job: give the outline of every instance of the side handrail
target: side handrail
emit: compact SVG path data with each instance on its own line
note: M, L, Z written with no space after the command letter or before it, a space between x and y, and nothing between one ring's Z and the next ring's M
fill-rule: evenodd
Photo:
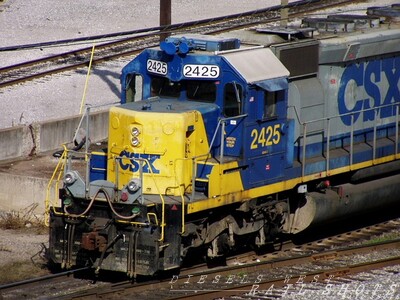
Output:
M224 160L223 159L224 151L224 146L225 126L227 121L244 118L248 116L248 114L243 114L235 116L223 118L219 118L217 125L214 131L214 134L210 143L209 148L207 155L211 153L211 150L214 144L218 131L219 127L221 126L220 147L220 161Z
M193 201L195 196L195 183L197 171L197 161L201 158L203 157L208 158L211 153L212 147L213 147L216 140L219 128L221 127L220 140L220 148L219 161L221 162L223 161L224 153L224 146L225 126L227 121L244 118L248 116L248 114L242 114L236 116L223 118L219 118L218 122L214 131L214 133L209 146L208 152L204 154L192 157L192 162L193 160L192 167L192 190L191 201Z
M45 208L45 216L44 218L45 226L49 227L50 211L50 202L52 202L50 199L50 192L54 181L55 181L55 197L57 197L58 185L59 182L65 166L66 165L66 161L68 150L64 143L63 146L63 151L61 157L60 157L55 169L53 172L46 189ZM58 177L56 181L54 180L57 174L58 172ZM55 209L54 212L56 213Z
M292 108L299 126L303 128L303 134L298 137L303 138L302 153L302 177L305 177L306 154L307 138L309 133L308 130L308 125L318 122L327 122L326 133L327 131L326 140L326 172L329 172L330 148L330 142L331 134L330 130L332 120L344 117L350 117L350 135L349 148L350 146L349 155L350 155L349 162L349 167L351 168L353 164L354 146L354 134L356 118L355 117L356 114L362 114L370 111L374 112L373 139L372 137L373 163L376 158L376 151L377 129L379 117L379 111L382 109L391 107L396 109L395 122L395 157L399 154L398 144L399 142L399 119L400 103L393 103L380 106L342 114L306 121L302 121L295 106L288 106L288 109Z

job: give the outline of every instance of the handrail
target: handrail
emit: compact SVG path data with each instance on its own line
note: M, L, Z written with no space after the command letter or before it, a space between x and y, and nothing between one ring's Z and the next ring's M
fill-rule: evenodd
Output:
M90 156L88 152L83 153L72 150L67 150L66 144L62 144L63 151L54 170L47 186L45 202L45 226L49 226L50 203L51 204L53 213L58 216L62 216L71 215L67 212L60 212L56 210L54 202L50 200L50 191L54 182L55 182L54 190L55 192L54 198L58 197L59 183L61 182L61 178L65 170L66 165L71 163L71 158L70 153L76 153L80 154L86 158ZM71 167L68 165L67 170ZM55 179L56 175L58 178ZM78 216L81 217L83 216ZM57 175L58 172L58 176Z
M57 195L58 185L59 179L60 181L61 174L65 166L65 162L67 155L68 150L67 149L65 145L62 145L64 149L62 154L56 166L55 170L54 170L47 186L46 192L45 205L45 216L44 218L45 226L49 227L50 209L50 192L54 179L55 178L57 173L59 173L59 175L56 182L55 190L55 194Z
M331 120L349 116L350 116L350 138L349 145L350 149L349 154L349 167L351 168L353 164L354 146L355 115L364 113L370 111L374 111L374 120L380 120L379 119L379 112L381 109L391 107L396 108L395 135L395 157L399 154L398 144L399 124L399 115L400 103L392 103L376 107L360 110L353 112L315 119L308 121L302 121L299 116L296 106L288 106L288 109L293 108L298 124L303 128L303 134L298 137L303 138L302 153L302 157L301 161L302 167L302 177L305 177L306 154L307 138L309 134L308 127L311 123L322 122L327 122L326 133L327 131L326 140L326 167L325 171L328 173L330 169L329 163L330 157ZM372 149L373 153L373 162L375 164L377 147L376 143L377 137L377 130L378 122L375 121L373 127Z
M288 109L292 107L296 115L296 119L298 120L299 125L303 125L305 123L313 123L326 120L329 118L330 119L339 118L349 116L351 117L353 115L362 113L375 110L379 110L383 108L399 106L400 104L399 102L395 102L397 103L393 103L370 108L366 109L359 110L354 112L350 112L342 114L339 114L327 117L320 118L311 120L306 122L302 122L300 119L299 115L295 106L291 105L287 107Z
M181 199L182 213L182 229L181 233L182 235L185 231L185 201L184 197L185 189L185 184L178 181L176 169L177 163L177 161L187 161L190 159L188 158L176 158L174 162L174 175L176 186L177 187L171 187L175 189L177 188L179 189L179 193L182 200ZM182 189L183 186L183 191Z
M179 187L181 199L182 199L182 205L181 203L182 209L182 230L180 234L184 234L185 232L185 202L183 194L181 188Z
M192 157L193 164L192 173L192 192L191 199L189 200L193 201L195 196L195 183L197 171L197 161L200 157L204 157L208 158L210 154L218 133L219 128L221 125L220 150L220 157L219 161L221 162L223 161L224 153L224 146L225 126L225 122L231 120L244 118L248 116L248 114L242 114L235 116L231 117L219 118L219 119L209 146L208 152L205 154L200 155Z
M162 208L161 211L161 222L160 226L161 230L161 236L159 240L157 241L163 242L164 240L164 232L166 224L165 223L165 200L159 188L155 179L153 171L151 167L151 165L147 159L143 158L130 158L128 159L131 160L135 160L145 162L148 166L149 172L150 170L151 177L157 190L158 195L160 196ZM143 182L143 174L142 165L140 162L139 167L139 174L142 184ZM116 158L115 156L115 161L129 158L126 157L117 156ZM116 165L118 165L117 162Z
M224 118L219 118L217 125L214 131L214 134L210 143L209 148L207 155L210 154L212 148L215 141L216 136L218 132L219 127L220 127L222 122L225 122L229 120L232 120L246 117L249 114L243 114L235 116ZM224 131L221 131L221 140L222 142L222 137L225 135ZM221 148L223 148L222 146L223 144L221 143Z
M199 157L204 157L208 158L210 153L209 152L207 153L202 155L196 156L192 158L193 163L192 164L192 194L190 200L191 201L193 201L195 197L195 183L197 171L197 159L201 158Z

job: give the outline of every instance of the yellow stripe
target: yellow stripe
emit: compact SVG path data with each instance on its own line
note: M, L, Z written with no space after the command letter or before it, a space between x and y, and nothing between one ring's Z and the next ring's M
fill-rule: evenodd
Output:
M262 196L276 193L292 189L298 184L308 182L313 180L320 179L330 176L341 174L348 172L392 161L396 159L400 158L400 155L391 155L385 157L360 163L349 166L333 169L327 172L326 171L292 179L291 180L283 181L255 188L248 190L231 193L208 199L191 203L188 203L187 213L189 214L234 203L241 202L256 198Z

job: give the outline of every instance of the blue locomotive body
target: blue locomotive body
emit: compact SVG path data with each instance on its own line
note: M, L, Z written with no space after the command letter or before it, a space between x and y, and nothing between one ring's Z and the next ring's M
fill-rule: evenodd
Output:
M155 48L145 50L123 68L121 79L121 105L110 109L108 148L102 153L90 153L88 176L82 175L70 167L66 168L61 196L61 208L52 208L50 246L52 259L70 266L83 263L89 257L96 267L126 272L131 276L146 275L178 267L189 251L202 247L209 258L220 256L244 244L261 247L274 241L280 233L295 234L313 226L399 203L395 197L400 191L399 115L400 99L400 29L393 24L350 30L316 33L317 24L308 19L306 26L295 28L268 28L236 32L224 37L200 35L172 36Z

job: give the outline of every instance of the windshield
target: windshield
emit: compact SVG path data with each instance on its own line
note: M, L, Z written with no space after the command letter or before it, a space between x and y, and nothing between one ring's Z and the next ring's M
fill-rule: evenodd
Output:
M213 81L197 80L183 80L179 82L175 82L171 81L167 78L163 77L154 77L151 82L151 96L170 97L180 99L184 99L194 101L198 101L202 102L211 103L215 102L216 96L217 86L218 82Z

